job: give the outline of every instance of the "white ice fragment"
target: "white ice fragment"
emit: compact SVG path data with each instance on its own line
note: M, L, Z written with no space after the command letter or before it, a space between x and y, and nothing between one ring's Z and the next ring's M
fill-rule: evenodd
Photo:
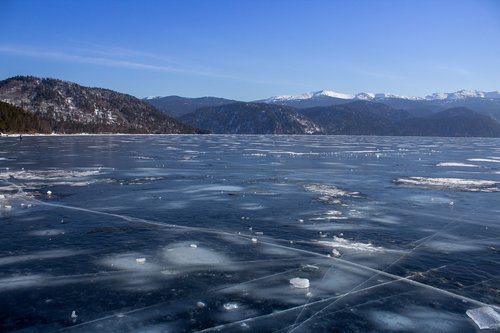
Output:
M235 302L227 302L229 303L225 303L223 306L225 310L230 311L235 310L239 308L239 304Z
M255 232L255 235L262 235L265 233L261 232Z
M487 306L483 306L475 309L470 309L466 311L467 316L471 318L476 324L480 329L500 329L500 313L496 310L491 307Z
M52 191L49 190L46 192L48 196L51 196L52 195Z
M196 304L197 307L200 308L204 308L206 305L204 302L200 301L199 300Z
M293 287L298 288L303 288L301 289L308 288L309 288L310 284L309 279L296 277L297 278L294 278L290 279L290 283Z
M299 223L303 223L305 221L303 219L299 219L298 221Z
M197 245L195 244L190 244L190 247L193 248L197 248Z
M333 248L332 251L331 255L334 257L336 257L336 258L341 256L340 250L339 252L336 248Z
M5 199L5 195L1 194L0 195L0 199Z
M258 239L257 241L257 238L251 238L251 242L253 243L257 243Z
M5 209L10 209L13 207L10 205L5 205L5 207L4 205Z
M146 262L146 258L136 258L136 262L140 264L144 264Z
M73 310L71 314L71 318L74 319L75 319L79 316L77 315L75 310Z

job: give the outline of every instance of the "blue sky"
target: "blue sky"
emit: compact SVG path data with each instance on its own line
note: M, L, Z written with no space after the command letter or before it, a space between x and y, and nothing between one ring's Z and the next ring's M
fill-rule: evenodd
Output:
M500 0L398 0L392 1L376 0L329 1L311 0L238 0L120 1L0 0L0 80L15 75L31 75L64 79L88 86L103 87L142 97L151 95L218 96L243 100L253 100L271 96L329 89L347 93L380 92L421 96L434 92L449 92L463 89L500 90Z

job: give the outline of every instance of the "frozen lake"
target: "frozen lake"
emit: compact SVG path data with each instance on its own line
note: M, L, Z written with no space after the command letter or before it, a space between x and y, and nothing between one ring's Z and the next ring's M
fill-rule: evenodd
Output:
M315 136L91 136L0 138L0 332L190 332L194 331L247 332L476 332L480 329L465 311L488 306L494 319L500 300L500 139Z

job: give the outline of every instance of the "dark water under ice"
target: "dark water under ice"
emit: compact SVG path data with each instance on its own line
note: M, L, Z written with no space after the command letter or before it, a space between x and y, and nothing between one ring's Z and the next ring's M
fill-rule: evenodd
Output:
M500 305L500 139L318 136L205 136L93 136L0 138L0 332L189 332L193 331L250 332L474 332L480 330L466 314L467 309ZM309 288L295 288L289 281L297 277L309 280Z

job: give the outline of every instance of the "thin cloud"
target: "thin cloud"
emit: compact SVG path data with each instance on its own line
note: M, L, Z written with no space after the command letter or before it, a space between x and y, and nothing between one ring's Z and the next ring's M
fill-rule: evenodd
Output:
M258 84L270 84L295 86L300 85L294 82L280 82L254 79L250 79L240 76L229 75L215 72L199 70L180 66L155 64L142 61L130 60L111 57L113 55L122 57L127 56L141 56L159 60L168 61L166 58L149 53L127 49L111 48L111 51L93 50L86 50L86 54L83 55L72 52L62 51L52 51L16 46L0 46L0 53L43 59L62 61L73 63L91 64L95 65L113 67L119 67L138 70L146 70L208 77L233 80ZM92 56L87 53L99 54L102 56Z
M368 76L377 78L393 80L399 80L404 79L402 76L390 73L367 70L362 69L358 68L353 68L352 71L356 73L364 76Z
M59 60L69 62L91 64L115 67L121 67L133 69L144 69L168 72L189 74L194 75L218 77L224 77L218 74L171 66L159 65L120 59L115 59L107 57L97 57L85 55L81 55L67 52L54 51L38 50L21 47L0 47L0 53L17 55L52 60Z
M437 69L435 70L437 70L453 74L461 76L468 77L472 76L473 74L472 72L466 69L462 68L449 66L438 65L434 67Z

